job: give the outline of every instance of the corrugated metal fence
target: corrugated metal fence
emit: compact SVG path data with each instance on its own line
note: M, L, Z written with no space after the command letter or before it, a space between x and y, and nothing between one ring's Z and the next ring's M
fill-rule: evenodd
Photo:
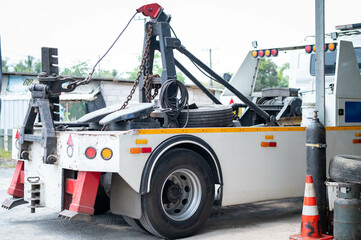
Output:
M20 128L23 123L29 103L29 99L10 99L3 98L1 101L0 127L0 148L6 149L6 141L7 145L9 151L11 151L11 138L13 128Z

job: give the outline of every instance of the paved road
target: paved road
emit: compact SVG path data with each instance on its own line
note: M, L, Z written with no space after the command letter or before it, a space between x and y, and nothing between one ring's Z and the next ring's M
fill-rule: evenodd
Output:
M298 198L254 203L222 208L220 212L215 209L203 228L194 236L186 239L222 239L255 240L260 239L265 240L288 239L289 235L299 233L302 207L302 199ZM25 204L9 211L0 207L0 239L46 239L156 239L154 237L137 232L127 225L121 216L116 216L111 214L107 214L93 217L93 222L89 223L73 221L69 221L57 218L57 213L49 209L37 209L36 214L31 214L29 209ZM0 168L0 203L8 196L6 192L11 180L13 169Z

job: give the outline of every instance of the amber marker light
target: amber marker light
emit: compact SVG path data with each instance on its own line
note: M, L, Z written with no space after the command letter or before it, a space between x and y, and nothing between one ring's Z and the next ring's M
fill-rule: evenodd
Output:
M147 139L136 139L136 144L147 144L148 143Z
M111 149L109 148L104 148L101 152L101 156L104 160L108 160L111 159L113 154Z
M255 59L258 55L258 54L256 50L255 50L253 52L252 50L252 55Z
M334 51L336 49L336 45L334 43L330 43L328 44L328 48L330 51Z
M133 154L139 154L141 152L141 148L130 148L130 153Z
M268 57L272 56L271 55L271 50L267 50L269 49L265 50L265 55Z

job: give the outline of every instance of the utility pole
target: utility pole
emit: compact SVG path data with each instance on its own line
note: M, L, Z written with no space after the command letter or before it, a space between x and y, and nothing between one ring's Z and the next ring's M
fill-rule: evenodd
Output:
M324 55L325 51L324 50L325 40L324 35L325 37L324 16L324 0L315 0L315 18L316 22L315 24L316 46L315 61L316 83L316 108L318 111L318 117L321 123L325 125L325 76L324 65L325 59Z
M212 48L209 49L210 64L208 65L210 65L210 69L212 69ZM210 79L210 87L213 87L213 81L214 80Z

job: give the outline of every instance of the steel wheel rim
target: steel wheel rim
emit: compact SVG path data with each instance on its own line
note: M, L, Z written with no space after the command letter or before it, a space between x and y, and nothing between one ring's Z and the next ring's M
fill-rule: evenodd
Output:
M173 220L178 221L183 221L189 219L195 213L199 206L201 201L202 192L201 188L201 184L196 174L188 169L178 169L170 174L166 179L163 184L161 194L162 205L164 212L167 216Z

